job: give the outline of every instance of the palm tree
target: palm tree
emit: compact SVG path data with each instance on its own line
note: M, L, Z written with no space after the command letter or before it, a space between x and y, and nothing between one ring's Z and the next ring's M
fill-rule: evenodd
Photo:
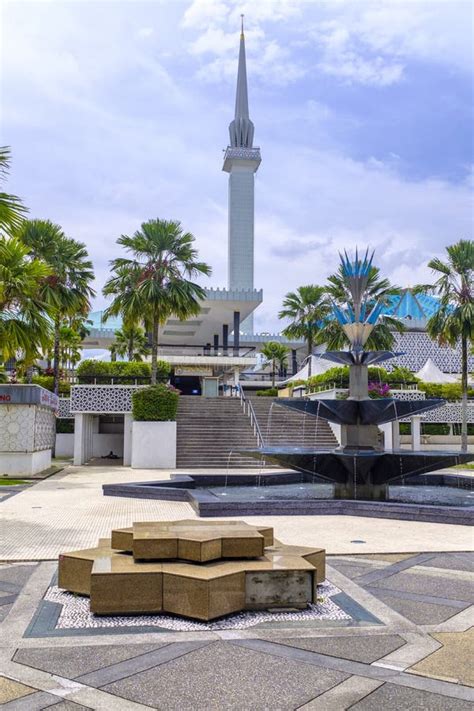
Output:
M133 361L138 362L142 361L144 357L149 354L148 340L144 331L140 326L133 325L123 325L121 329L115 331L115 340L113 345L115 346L115 353L121 357L127 356L129 362Z
M416 291L430 291L438 295L440 299L440 308L429 320L427 324L427 330L431 338L435 339L442 345L456 346L461 341L461 370L462 404L461 450L467 452L467 404L468 382L468 352L471 344L474 339L474 240L462 240L446 248L447 256L447 261L443 261L439 258L433 259L427 264L439 278L433 285L416 286Z
M74 328L68 325L61 325L59 334L60 352L60 366L66 370L76 365L80 361L81 357L80 348L82 340L80 333Z
M369 337L366 344L367 350L392 350L394 343L394 331L402 333L405 329L400 320L386 315L382 315ZM380 269L371 265L365 296L369 307L379 303L385 306L390 306L393 297L400 293L400 289L390 283L388 279L380 277ZM325 290L331 302L340 307L344 307L352 303L352 296L348 286L348 282L341 265L336 273L328 277L328 284ZM324 343L329 351L342 349L350 342L336 319L330 318L325 321L324 325L319 331L317 340L320 344Z
M0 192L0 230L9 232L20 225L27 211L27 207L24 207L20 199L14 195L2 192ZM0 147L0 182L5 181L9 172L10 162L10 151L8 147Z
M51 267L51 273L44 281L41 287L41 297L49 306L54 322L54 393L59 393L61 324L65 318L80 315L85 316L90 308L90 300L95 293L91 286L94 276L92 263L89 259L85 245L73 239L66 237L61 227L47 220L36 219L23 222L16 234L29 248L32 256L41 258Z
M274 341L269 341L262 346L261 352L267 363L271 363L272 369L272 388L275 388L275 381L276 369L278 365L280 372L287 364L288 349L284 345Z
M198 261L197 250L193 248L194 237L191 233L183 232L180 222L155 219L144 223L132 236L122 235L117 241L133 258L119 258L112 260L111 265L114 273L105 284L103 294L114 298L104 317L122 315L125 324L143 323L146 331L151 333L151 382L155 385L157 378L157 362L159 326L164 324L172 314L183 320L199 314L201 309L200 301L205 297L204 288L190 280L201 275L210 275L211 269L206 263Z
M28 362L33 361L39 354L40 350L47 348L51 333L51 322L47 315L47 304L42 298L41 287L50 276L51 270L42 260L31 257L27 246L14 236L9 238L0 235L0 359L4 360L21 355Z
M309 360L309 375L311 375L311 358L313 347L317 341L317 335L320 329L326 321L330 313L330 307L325 288L317 285L299 286L296 292L289 292L285 297L282 310L278 314L279 319L288 318L293 320L290 324L282 330L282 334L289 338L302 338L306 341Z

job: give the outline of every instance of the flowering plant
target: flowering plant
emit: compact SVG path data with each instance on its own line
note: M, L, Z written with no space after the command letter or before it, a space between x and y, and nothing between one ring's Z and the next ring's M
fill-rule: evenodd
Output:
M368 387L369 397L376 399L379 398L383 398L390 397L390 387L387 383L373 382L369 382Z

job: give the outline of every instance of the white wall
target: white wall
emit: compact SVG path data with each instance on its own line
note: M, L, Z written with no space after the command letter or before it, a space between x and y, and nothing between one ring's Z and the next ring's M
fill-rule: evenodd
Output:
M176 467L176 422L162 422L134 421L132 427L132 445L131 464L132 468L157 469L163 468L168 469Z
M74 433L56 433L55 452L56 457L72 457L74 452Z
M124 435L123 433L117 434L104 434L94 433L92 437L92 457L101 457L108 454L111 451L120 457L123 457L123 447Z
M21 452L0 452L0 475L4 476L19 477L26 477L34 475L48 469L51 465L51 449L29 453Z

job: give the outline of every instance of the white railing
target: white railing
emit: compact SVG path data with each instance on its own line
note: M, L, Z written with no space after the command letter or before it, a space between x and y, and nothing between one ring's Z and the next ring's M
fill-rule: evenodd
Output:
M249 418L255 436L259 447L264 446L264 442L263 438L255 412L251 401L246 399L244 392L241 387L239 390L240 399L240 403L242 407L243 411Z

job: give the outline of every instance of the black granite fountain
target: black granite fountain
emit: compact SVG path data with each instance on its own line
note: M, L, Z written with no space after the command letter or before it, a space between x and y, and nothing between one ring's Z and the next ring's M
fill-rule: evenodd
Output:
M169 480L103 485L104 494L189 502L200 516L344 514L451 523L472 523L473 500L472 478L461 473L445 472L447 468L474 460L474 453L431 451L386 450L380 436L379 425L421 414L444 404L442 399L402 400L389 397L374 400L369 396L368 367L401 355L390 351L365 351L364 347L381 315L382 306L369 298L367 288L373 255L360 258L357 253L352 261L344 254L342 268L352 299L346 308L333 307L334 314L351 344L347 351L327 352L320 357L335 363L349 366L349 387L347 399L279 399L277 404L341 426L340 447L329 450L287 445L261 447L239 452L252 455L261 463L273 463L284 469L273 472L262 470L257 474L235 473L175 474Z
M357 253L353 262L345 255L341 259L343 272L353 300L344 310L333 305L334 316L340 324L350 344L349 351L326 352L320 357L335 363L349 366L349 392L347 400L323 399L310 400L291 398L278 400L280 405L341 425L341 447L330 450L321 450L287 446L259 448L250 452L253 456L305 473L314 474L323 479L334 483L334 498L373 501L386 501L390 482L442 469L473 460L474 454L455 452L395 450L385 452L378 425L421 414L445 404L442 399L402 400L388 397L373 399L369 396L368 367L401 355L390 351L367 351L363 349L381 314L382 306L378 303L371 303L367 290L373 255L360 258Z

